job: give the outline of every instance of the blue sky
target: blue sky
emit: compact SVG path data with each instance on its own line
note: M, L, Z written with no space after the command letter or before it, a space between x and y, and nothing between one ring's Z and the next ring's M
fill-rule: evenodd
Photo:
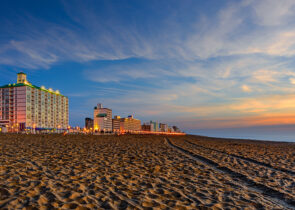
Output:
M70 125L83 125L85 117L92 116L93 107L100 101L105 106L113 109L113 113L125 116L132 114L143 121L154 120L175 124L187 131L202 129L226 128L283 125L295 124L295 95L294 91L295 79L295 1L262 0L230 1L213 0L207 1L142 1L39 1L10 1L2 2L0 10L0 83L4 84L16 81L16 72L23 71L27 73L29 81L37 85L58 89L70 98Z

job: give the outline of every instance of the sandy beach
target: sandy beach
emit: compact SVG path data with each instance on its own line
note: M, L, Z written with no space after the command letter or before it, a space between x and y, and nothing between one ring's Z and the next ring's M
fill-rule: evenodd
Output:
M24 135L9 134L0 136L0 209L295 209L295 144L289 143L267 142L223 139L194 136L163 136L141 135L106 136L68 135Z

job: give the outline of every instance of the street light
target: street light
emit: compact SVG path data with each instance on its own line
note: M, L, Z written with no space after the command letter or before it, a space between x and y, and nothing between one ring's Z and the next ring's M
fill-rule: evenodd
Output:
M60 133L60 130L61 126L59 124L58 126L58 133Z
M36 124L34 122L33 126L33 130L35 134L36 132Z

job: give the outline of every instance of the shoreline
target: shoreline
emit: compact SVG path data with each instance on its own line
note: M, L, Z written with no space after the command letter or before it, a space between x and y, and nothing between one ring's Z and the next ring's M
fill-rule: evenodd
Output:
M288 143L295 144L295 137L294 135L294 140L280 140L274 139L260 138L262 139L255 138L257 139L250 137L233 137L217 136L201 134L202 135L196 134L187 133L187 135L197 136L209 138L216 139L225 139L232 140L249 141L253 141L271 143L273 142L278 143Z

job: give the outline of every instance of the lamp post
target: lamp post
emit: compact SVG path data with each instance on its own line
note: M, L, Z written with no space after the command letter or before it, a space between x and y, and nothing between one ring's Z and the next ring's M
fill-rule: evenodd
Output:
M19 131L19 123L16 123L16 130L18 134Z
M60 133L60 130L61 126L59 124L58 126L58 133Z

